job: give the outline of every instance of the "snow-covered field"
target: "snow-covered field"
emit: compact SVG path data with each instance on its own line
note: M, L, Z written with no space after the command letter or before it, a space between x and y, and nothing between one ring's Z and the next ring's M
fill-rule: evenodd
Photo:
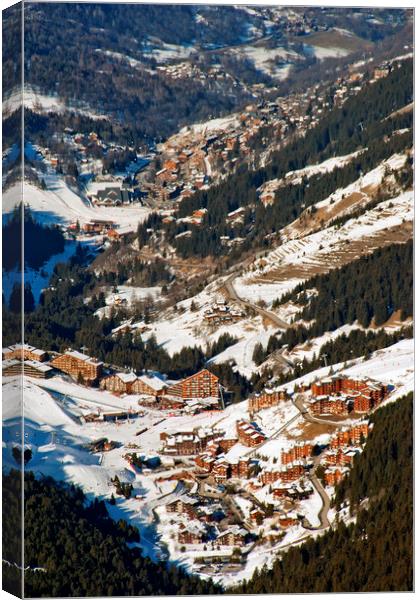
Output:
M44 180L47 189L44 190L26 182L23 186L23 194L24 202L30 206L37 220L47 224L60 224L67 225L78 220L81 225L95 219L112 220L118 225L121 231L135 231L139 222L144 220L149 213L148 209L140 206L116 207L94 207L88 200L81 197L67 185L63 177L57 174L53 168L49 166L40 154L28 143L25 147L25 154L29 154L32 158L42 162L45 166L45 172L39 172L39 178ZM3 213L10 213L21 200L22 186L18 182L3 194Z
M271 76L280 80L284 79L287 74L290 67L288 64L284 65L283 63L293 59L296 59L298 55L295 52L287 50L281 47L275 48L267 48L259 46L247 45L234 50L236 53L250 60L254 63L255 68ZM276 66L276 62L281 62L280 66ZM285 71L285 67L288 69Z
M20 88L14 91L4 100L3 107L3 112L9 113L19 109L23 101L23 105L35 112L62 112L69 111L84 115L93 119L104 119L109 118L104 114L99 114L91 110L89 106L85 103L78 103L73 106L69 104L67 106L60 97L55 95L49 95L39 92L36 88L26 85L22 94Z
M217 341L223 333L228 333L237 338L237 342L213 358L211 362L221 363L232 359L236 362L239 372L249 377L257 368L252 359L253 350L257 343L266 344L270 335L276 330L273 326L263 324L261 316L245 317L238 321L216 325L208 325L205 320L205 314L220 297L214 284L210 284L202 292L191 298L177 303L176 310L166 311L157 321L147 324L148 331L142 335L146 340L154 334L158 344L165 348L169 354L173 355L184 347L188 346L192 347L197 346L205 349L207 345ZM153 288L144 288L145 295ZM193 301L195 310L190 310ZM233 303L231 308L237 308Z

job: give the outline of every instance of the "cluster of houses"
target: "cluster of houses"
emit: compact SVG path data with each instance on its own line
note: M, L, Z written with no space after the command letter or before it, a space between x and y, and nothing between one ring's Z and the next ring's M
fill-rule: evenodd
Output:
M249 479L255 465L255 461L251 461L247 456L236 458L227 457L226 453L239 441L235 438L231 439L220 436L214 439L207 444L203 453L199 454L195 459L195 463L199 473L204 473L211 474L217 483L222 483L231 478Z
M237 524L228 524L221 526L220 522L226 518L226 512L220 503L205 503L202 498L195 497L186 494L173 500L166 505L166 512L169 516L176 515L179 519L177 530L177 540L180 545L196 545L210 542L214 546L244 547L252 537L247 529Z
M263 486L269 484L279 481L283 483L290 483L295 481L301 477L313 467L313 461L309 458L296 460L286 465L270 464L264 467L264 468L259 475L259 480Z
M353 411L357 413L366 413L375 408L384 400L389 392L388 387L380 383L375 382L367 378L359 379L358 380L338 375L334 375L312 383L311 388L311 398L309 402L309 410L315 415L346 415Z
M160 435L160 440L162 444L160 451L165 454L178 456L195 455L204 451L210 441L222 437L223 433L221 431L210 428L199 427L188 431L178 431L170 433L164 431Z
M205 410L219 410L222 388L218 377L206 369L200 371L179 381L168 381L155 374L146 374L139 376L132 372L108 372L103 362L81 352L69 349L60 354L55 353L50 360L47 353L27 344L16 344L7 348L3 348L2 354L3 362L2 368L4 376L11 376L24 374L32 377L47 378L57 371L67 374L76 381L85 385L98 386L117 395L126 394L134 394L145 397L139 400L140 403L163 409L174 409L181 408L192 414Z
M214 324L218 325L224 323L230 323L235 322L240 320L244 317L244 313L238 309L234 309L229 305L225 299L221 299L213 303L211 307L205 310L204 315L204 321L209 324Z
M278 391L270 390L266 390L259 394L255 394L248 399L248 411L251 418L256 413L264 409L271 408L280 404L282 401L287 399L287 395L284 390Z
M80 225L81 224L77 221L70 223L67 227L67 233L76 236L80 234L84 236L105 236L109 241L114 242L119 241L123 238L128 235L128 232L120 230L118 225L113 220L105 219L92 219Z
M368 436L373 426L367 421L360 421L351 427L341 428L331 439L329 445L329 450L323 454L321 464L325 466L324 477L325 483L330 486L334 486L340 482L352 464L355 456L361 451L361 446Z

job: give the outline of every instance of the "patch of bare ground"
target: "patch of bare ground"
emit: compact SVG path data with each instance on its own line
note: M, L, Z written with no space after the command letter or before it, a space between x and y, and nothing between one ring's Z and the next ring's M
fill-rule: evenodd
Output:
M385 323L381 325L376 325L375 321L373 318L369 326L369 328L373 329L392 328L398 329L403 327L407 327L413 324L413 319L410 317L403 321L401 319L401 308L400 310L395 311Z
M288 264L277 266L263 274L250 279L250 283L284 282L293 279L308 279L313 276L326 273L333 269L341 267L365 255L370 254L378 248L397 243L407 242L413 235L413 222L405 222L391 228L380 231L371 236L367 236L362 239L343 241L336 243L329 253L316 253L306 257L302 257L300 264Z
M385 120L394 118L399 115L412 111L414 107L414 103L413 102L393 112L386 117Z
M365 49L372 48L374 44L371 42L361 38L354 34L347 34L334 29L310 34L305 37L305 43L318 47L327 48L340 48L352 52L359 51L364 48ZM296 38L300 41L300 38Z
M297 426L293 428L292 432L285 432L285 436L289 439L300 441L311 440L321 435L326 434L333 434L337 428L331 425L318 423L314 423L306 421L301 421ZM337 427L340 425L337 423Z
M294 222L284 228L283 233L285 239L293 239L297 237L303 237L318 230L329 222L335 218L340 216L351 209L361 206L369 202L375 190L373 186L369 186L370 190L365 192L366 188L360 192L354 192L329 205L319 208L315 213L311 213L310 209L306 209Z

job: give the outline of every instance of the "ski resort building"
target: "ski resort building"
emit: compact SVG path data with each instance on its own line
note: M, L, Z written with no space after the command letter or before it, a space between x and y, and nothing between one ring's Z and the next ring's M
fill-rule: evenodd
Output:
M263 409L270 408L279 404L283 400L287 399L286 392L282 390L283 391L266 391L260 394L256 394L248 399L248 411L250 415L251 415Z
M338 484L342 480L344 476L348 469L327 468L324 473L324 481L327 486L334 486Z
M199 544L205 541L206 537L206 528L202 523L198 522L193 522L195 523L180 524L178 534L178 542L181 544Z
M129 373L117 373L106 377L100 380L100 386L101 389L110 391L114 393L128 394L132 393L132 389L133 383L138 379L134 372Z
M255 425L243 420L237 421L236 426L239 442L248 447L253 447L257 446L266 440L266 437Z
M279 480L285 483L289 483L303 476L306 470L310 467L312 463L303 460L299 460L289 465L279 467L276 465L272 465L261 472L259 476L260 482L264 485L272 483Z
M164 389L167 387L164 381L157 377L143 376L139 377L133 372L128 373L115 373L103 378L100 383L101 389L105 389L114 393L137 394L142 394L157 397L163 394Z
M63 354L59 355L50 362L51 366L63 372L68 374L75 379L83 378L85 383L93 384L99 380L102 373L103 363L82 353L76 351L68 350Z
M196 514L196 509L198 505L198 501L190 496L184 495L183 497L177 498L166 505L167 512L171 513L175 513L185 515L191 519L195 518Z
M163 431L160 435L160 439L162 443L162 452L166 454L177 455L191 455L198 454L204 451L209 441L213 440L221 435L221 431L214 431L208 428L197 428L191 431L181 431L171 434Z
M206 369L203 369L197 373L179 382L168 387L165 392L165 395L184 399L215 398L220 399L220 389L219 378Z
M132 387L132 393L148 395L156 397L161 397L164 393L168 385L160 378L155 376L144 375L137 378Z
M311 413L315 415L337 415L341 416L346 415L350 412L352 406L349 400L345 397L332 397L325 395L327 396L320 396L309 402L309 408Z
M47 354L44 350L38 349L36 347L26 344L15 344L13 345L2 349L2 358L5 360L15 359L22 360L28 360L32 361L43 362L47 360Z
M246 544L246 538L248 535L248 531L244 528L237 525L233 525L228 529L219 534L220 535L216 538L216 542L221 545L234 546L240 547Z
M309 443L305 442L300 442L294 446L286 451L282 451L281 456L281 460L282 464L287 464L292 463L297 460L310 457L313 451L313 445Z
M335 449L339 448L343 448L352 445L359 445L363 438L365 441L369 433L369 424L367 421L363 421L350 428L346 429L340 429L335 436L331 438L330 447Z
M53 369L44 363L34 360L25 360L23 361L15 359L7 359L2 362L2 372L3 376L21 376L22 374L31 377L44 379L52 375Z

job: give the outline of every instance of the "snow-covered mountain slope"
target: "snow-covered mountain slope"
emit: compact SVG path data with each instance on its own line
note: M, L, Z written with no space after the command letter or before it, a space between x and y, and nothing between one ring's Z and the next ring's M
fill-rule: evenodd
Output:
M299 239L292 239L271 252L263 259L258 259L241 278L237 279L242 296L253 297L253 287L246 293L247 285L260 284L262 295L266 285L271 297L273 293L273 284L278 284L279 296L294 287L297 280L305 280L317 274L328 272L378 248L393 243L404 242L411 238L413 233L414 196L412 191L407 191L394 198L382 202L359 217L350 219L340 227L333 226Z
M280 387L290 390L297 384L309 384L317 379L325 377L332 371L346 374L352 377L367 377L395 387L385 402L393 401L414 390L414 339L405 339L393 345L374 352L367 361L362 356L346 363L339 363L318 369L291 382Z
M46 172L39 175L45 182L47 189L41 189L29 183L25 182L23 186L23 197L25 202L32 210L34 217L39 221L48 225L55 224L67 225L78 220L81 225L95 219L112 220L118 225L122 231L135 231L139 222L145 219L149 212L147 208L140 206L114 207L93 207L89 201L82 198L71 189L60 175L56 174L52 168L48 168ZM18 183L7 189L3 196L3 214L11 213L22 198L22 185Z

